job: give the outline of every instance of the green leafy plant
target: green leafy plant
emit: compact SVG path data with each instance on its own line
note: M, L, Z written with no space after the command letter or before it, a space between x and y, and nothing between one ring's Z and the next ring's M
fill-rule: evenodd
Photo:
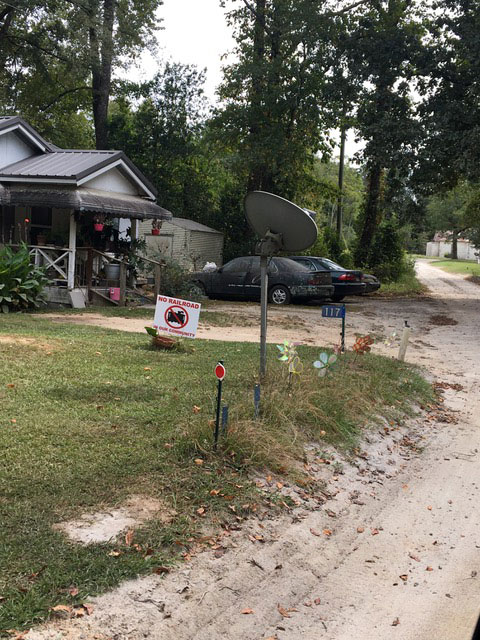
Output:
M49 281L45 274L45 270L32 264L30 258L28 247L23 243L15 253L8 245L0 250L0 312L5 313L39 307L40 303L44 303L42 296L42 290Z

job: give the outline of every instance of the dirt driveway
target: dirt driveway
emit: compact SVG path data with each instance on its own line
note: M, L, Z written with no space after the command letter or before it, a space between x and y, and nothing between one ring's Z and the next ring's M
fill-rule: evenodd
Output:
M388 439L381 431L367 435L365 462L346 466L343 474L331 474L327 480L330 499L324 506L301 506L283 519L253 522L226 541L227 552L220 556L212 551L202 553L164 578L153 576L131 581L94 601L95 612L87 619L50 624L27 635L33 640L59 638L136 640L142 638L165 640L258 640L268 638L282 640L382 640L469 640L480 606L480 408L478 385L480 378L480 288L458 276L441 272L424 260L418 263L419 276L431 290L429 295L420 299L398 301L367 299L347 304L347 326L350 343L355 333L373 332L380 338L400 329L407 318L414 329L407 360L424 365L445 386L445 397L454 417L442 423L419 418L409 426L425 450L410 454L404 446L405 432ZM287 308L270 312L269 341L287 338L319 345L338 342L338 320L321 320L319 308ZM258 339L258 328L241 325L246 313L248 325L256 312L253 305L234 305L239 327L201 329L204 337L241 340ZM260 532L265 542L253 542L248 534ZM375 348L394 354L385 344ZM136 321L128 321L131 329Z

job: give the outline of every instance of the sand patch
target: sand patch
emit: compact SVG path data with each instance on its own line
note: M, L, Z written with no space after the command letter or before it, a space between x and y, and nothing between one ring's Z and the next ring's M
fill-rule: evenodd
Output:
M22 337L13 335L0 335L0 345L4 344L16 346L27 346L36 349L44 351L51 351L55 349L57 345L47 342L39 341L35 338Z
M149 520L155 518L164 524L170 522L176 513L160 501L150 497L139 495L132 495L122 507L98 512L85 514L76 520L60 523L53 526L55 530L63 532L72 540L82 544L99 543L111 541L127 530L137 527Z

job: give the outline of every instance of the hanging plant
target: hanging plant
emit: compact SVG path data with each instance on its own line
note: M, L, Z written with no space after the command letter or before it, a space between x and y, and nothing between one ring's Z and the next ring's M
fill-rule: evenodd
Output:
M99 232L103 231L105 222L105 215L103 214L96 214L93 219L94 221L94 231Z
M162 220L157 219L153 219L152 222L152 235L158 236L160 234L160 230L162 225Z

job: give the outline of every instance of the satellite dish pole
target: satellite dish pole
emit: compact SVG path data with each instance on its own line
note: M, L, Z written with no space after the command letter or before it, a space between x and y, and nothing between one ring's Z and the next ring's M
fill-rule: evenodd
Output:
M248 193L244 202L245 215L250 226L262 239L257 243L255 253L260 256L261 294L260 358L260 378L264 378L266 373L267 305L268 299L268 258L280 251L300 251L306 249L315 242L318 232L316 224L307 212L291 202L273 194L261 191L256 191Z

